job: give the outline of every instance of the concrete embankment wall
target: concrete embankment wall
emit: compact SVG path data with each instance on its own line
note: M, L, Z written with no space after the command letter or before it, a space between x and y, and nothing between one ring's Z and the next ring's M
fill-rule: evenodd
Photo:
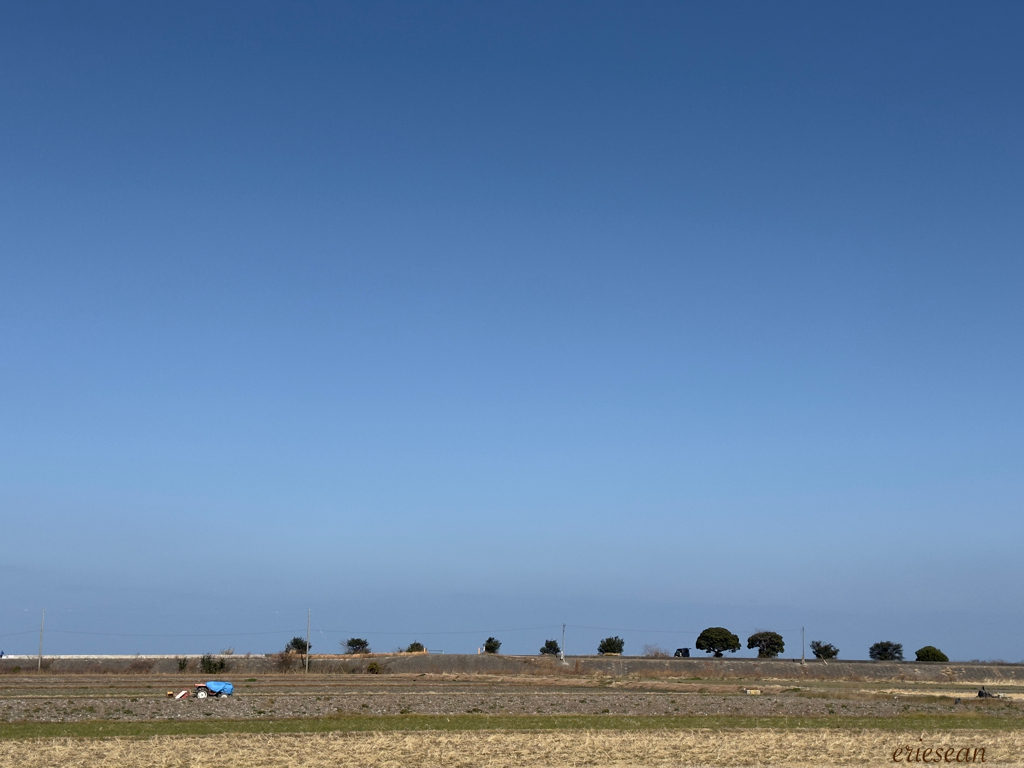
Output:
M373 663L381 673L470 675L477 674L508 676L527 675L586 676L800 681L813 679L865 681L993 683L1024 682L1024 664L882 662L834 660L826 663L811 659L802 665L798 660L719 659L701 658L679 659L653 659L637 657L568 657L564 665L552 657L489 655L377 654L366 656L310 656L310 672L317 674L365 673ZM75 657L43 657L45 674L202 674L199 657L151 656L107 656ZM222 675L299 673L303 670L300 658L277 655L213 656L227 665ZM36 657L5 657L0 660L0 674L36 672Z

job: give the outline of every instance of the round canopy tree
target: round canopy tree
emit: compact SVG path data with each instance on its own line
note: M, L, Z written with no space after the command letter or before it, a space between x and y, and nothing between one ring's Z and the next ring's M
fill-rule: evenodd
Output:
M838 647L815 640L810 642L810 647L815 657L822 660L829 660L837 657L839 651Z
M370 653L370 649L368 641L366 639L358 638L349 638L344 644L345 652L348 654L365 654Z
M493 637L489 637L484 643L483 648L486 654L497 654L502 644L501 641Z
M777 633L769 631L761 631L752 635L748 638L747 649L758 648L758 658L774 658L784 651L784 642L782 636Z
M871 646L869 650L869 655L872 660L893 661L904 661L903 648L902 644L889 641L881 641Z
M724 651L737 652L741 647L740 641L737 635L722 627L711 627L704 630L699 636L695 645L696 649L712 653L717 657L722 657Z
M624 647L624 640L616 636L603 639L599 644L597 649L599 654L622 654Z
M948 662L949 658L942 651L935 647L931 646L926 646L916 651L916 661L921 662Z
M558 655L560 652L560 647L557 641L549 639L545 641L544 645L540 650L540 654L545 655Z

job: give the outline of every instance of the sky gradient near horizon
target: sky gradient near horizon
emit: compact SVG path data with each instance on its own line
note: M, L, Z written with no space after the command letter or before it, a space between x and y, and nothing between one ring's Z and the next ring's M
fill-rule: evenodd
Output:
M620 634L632 654L648 643L689 647L704 626L784 631L788 656L799 655L799 628L859 659L876 640L939 646L953 659L1024 659L1019 595L1024 587L1024 355L1024 7L1017 3L508 3L38 3L0 3L0 650L34 653L41 608L46 607L49 653L277 651L314 616L314 652L359 634L383 651L418 639L447 652L472 652L494 633L509 652L533 653L568 622L567 651L592 651L602 636Z

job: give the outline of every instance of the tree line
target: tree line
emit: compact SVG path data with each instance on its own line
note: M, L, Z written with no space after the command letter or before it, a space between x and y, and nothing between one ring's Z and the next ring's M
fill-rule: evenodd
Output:
M734 653L742 648L739 637L724 627L709 627L701 632L695 643L696 649L720 658L727 652ZM758 650L758 658L775 658L785 651L785 645L782 635L772 631L757 631L748 638L746 648ZM880 641L869 647L869 657L874 660L891 661L904 661L903 644L887 641ZM812 640L809 645L814 657L821 660L829 660L839 657L839 647L818 640ZM601 639L597 647L597 653L601 655L622 655L626 642L618 636ZM340 643L345 654L368 654L372 652L367 639L352 637ZM929 645L916 651L916 661L939 662L949 662L948 656L936 647ZM312 647L304 638L295 637L285 646L285 652L306 655ZM560 656L562 651L558 642L553 639L547 639L539 650L539 654ZM492 636L483 642L483 651L488 654L498 654L502 642ZM399 652L420 653L427 651L422 643L415 641ZM668 655L663 652L648 655Z

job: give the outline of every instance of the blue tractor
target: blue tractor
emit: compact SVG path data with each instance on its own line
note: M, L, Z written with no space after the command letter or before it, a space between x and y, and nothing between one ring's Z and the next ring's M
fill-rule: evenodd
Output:
M209 682L195 684L194 696L198 699L205 699L209 697L226 698L233 694L233 686L230 682L214 681L207 681Z

